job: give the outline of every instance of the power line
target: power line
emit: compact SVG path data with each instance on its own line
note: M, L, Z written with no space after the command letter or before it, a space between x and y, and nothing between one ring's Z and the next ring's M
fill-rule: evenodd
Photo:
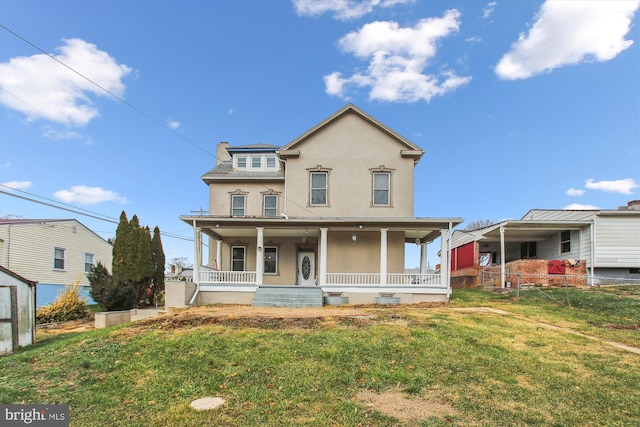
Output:
M69 70L97 87L112 97L135 111L155 124L170 132L179 138L212 157L218 162L222 161L217 156L206 149L168 126L160 120L102 86L49 53L24 37L10 29L1 23L0 27L8 32ZM309 213L313 216L319 217L319 215L293 200L286 198L286 201ZM11 95L15 97L31 107L36 111L40 111L25 101L7 91ZM251 176L241 171L242 176L249 178ZM271 189L261 182L261 186L268 190Z

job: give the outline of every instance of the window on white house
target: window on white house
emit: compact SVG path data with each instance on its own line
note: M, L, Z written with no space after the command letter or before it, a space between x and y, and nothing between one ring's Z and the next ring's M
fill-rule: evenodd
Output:
M310 177L310 204L313 206L323 206L327 205L327 194L328 174L325 172L311 172Z
M273 217L277 216L278 196L276 195L265 194L263 197L263 215L266 217Z
M246 248L243 246L232 246L231 251L232 257L231 261L232 271L245 271L245 266L246 258L245 256L246 252Z
M522 242L521 245L521 259L528 259L535 258L537 255L537 242Z
M238 156L240 157L236 157L236 168L241 169L246 169L247 165L247 157L245 156Z
M94 265L94 254L86 253L85 254L85 264L84 271L87 273L89 273Z
M246 198L244 194L234 194L231 196L232 206L232 213L231 211L232 216L245 216L245 202Z
M267 156L266 159L266 168L269 169L276 169L277 167L277 160L275 156Z
M278 247L264 247L264 274L277 274L278 268Z
M54 250L54 269L60 270L64 270L66 265L66 249L57 247Z
M251 157L251 168L258 169L262 167L262 158L260 157Z
M571 232L569 231L564 231L562 232L561 233L560 243L561 249L561 253L566 253L571 251Z
M380 172L376 173L373 173L373 206L389 206L390 202L390 173L384 172Z

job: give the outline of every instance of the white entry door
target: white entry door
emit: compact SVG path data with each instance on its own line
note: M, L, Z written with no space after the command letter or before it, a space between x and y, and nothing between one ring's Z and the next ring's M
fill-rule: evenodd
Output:
M315 274L315 256L314 252L304 251L306 252L298 252L297 269L297 286L314 286Z

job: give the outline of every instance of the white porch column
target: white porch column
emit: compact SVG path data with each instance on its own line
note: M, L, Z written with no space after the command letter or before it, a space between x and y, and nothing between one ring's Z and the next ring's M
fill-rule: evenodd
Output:
M425 242L421 242L420 245L420 274L426 274L426 270L427 268L426 264L427 256L427 247Z
M257 227L257 237L256 260L256 284L259 286L263 284L264 264L264 253L263 249L264 233L264 227Z
M505 231L504 226L500 226L500 241L501 263L501 267L500 271L501 275L501 280L500 287L503 288L505 287L506 278L505 263L505 256L506 258L505 249L505 237L504 239Z
M222 254L222 241L220 240L216 240L216 268L219 270L223 269L222 268L222 264L221 260Z
M447 286L445 287L450 288L449 274L449 256L447 234L447 230L442 228L441 233L441 246L440 257L441 261L440 272L442 285Z
M319 286L326 286L327 262L327 240L328 228L320 228L320 254L319 277Z
M380 286L387 286L387 254L388 250L387 245L387 235L388 229L380 229L381 236L380 249Z
M199 283L199 271L201 262L202 244L201 230L200 227L196 226L196 222L194 219L193 223L194 233L194 251L193 272L193 276L192 280L197 286Z

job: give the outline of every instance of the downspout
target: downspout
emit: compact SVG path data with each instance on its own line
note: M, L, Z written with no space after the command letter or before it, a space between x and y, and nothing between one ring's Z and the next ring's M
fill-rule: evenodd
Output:
M283 198L284 196L283 205L283 210L282 214L285 214L283 215L286 219L287 205L287 176L288 172L286 164L287 163L285 159L282 159L278 157L278 160L283 164L284 170L284 179L285 177L284 186L284 193Z
M452 291L451 282L451 262L452 230L452 222L449 222L449 226L447 244L447 249L448 253L447 260L447 274L448 290L447 301L449 302L451 298Z

